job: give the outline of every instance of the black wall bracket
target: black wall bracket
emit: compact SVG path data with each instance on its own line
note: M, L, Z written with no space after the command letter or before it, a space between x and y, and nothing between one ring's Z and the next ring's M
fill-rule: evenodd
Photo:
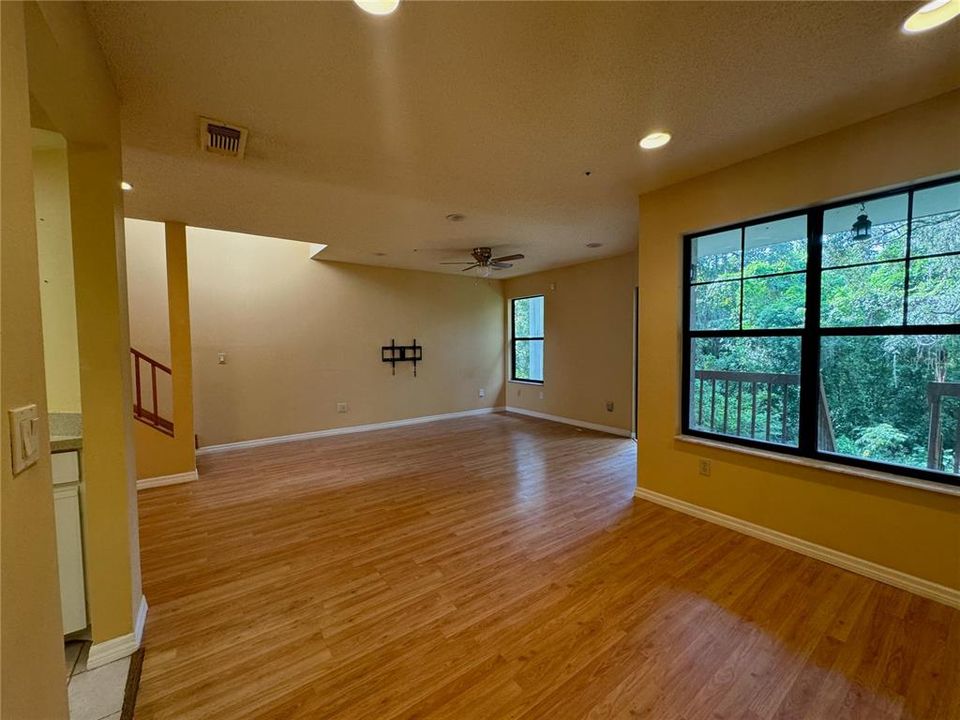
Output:
M413 362L414 377L417 377L417 363L423 360L422 350L422 346L417 344L416 338L411 345L396 345L395 340L391 338L391 345L386 345L381 347L381 356L382 362L390 363L392 367L392 374L396 375L396 362Z

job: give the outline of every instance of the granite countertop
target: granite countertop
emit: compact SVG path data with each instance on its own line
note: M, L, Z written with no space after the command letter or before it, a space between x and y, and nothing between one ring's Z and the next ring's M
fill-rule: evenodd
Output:
M61 413L55 412L48 415L50 434L50 445L52 453L75 451L82 449L82 416L78 413Z

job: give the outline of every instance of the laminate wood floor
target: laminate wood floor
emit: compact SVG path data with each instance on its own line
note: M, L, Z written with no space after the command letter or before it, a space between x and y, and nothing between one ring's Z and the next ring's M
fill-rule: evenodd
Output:
M226 453L202 458L199 483L148 490L139 494L144 590L150 604L137 719L478 718L829 719L960 718L960 612L737 533L634 498L636 445L631 441L520 416L491 415Z

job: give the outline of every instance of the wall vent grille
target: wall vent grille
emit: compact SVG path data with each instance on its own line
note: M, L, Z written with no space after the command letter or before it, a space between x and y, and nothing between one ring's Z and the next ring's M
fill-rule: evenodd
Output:
M204 117L200 117L200 139L201 147L204 151L225 156L240 158L244 156L248 130L243 127Z

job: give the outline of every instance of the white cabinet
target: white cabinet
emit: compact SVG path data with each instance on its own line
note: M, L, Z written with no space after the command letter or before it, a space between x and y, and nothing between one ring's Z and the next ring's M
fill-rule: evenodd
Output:
M64 635L87 627L80 503L79 490L79 459L77 451L53 454L52 459L54 482L54 496L62 616Z
M79 453L75 451L54 453L51 457L52 477L54 486L62 485L70 483L79 483L80 479L79 466Z

